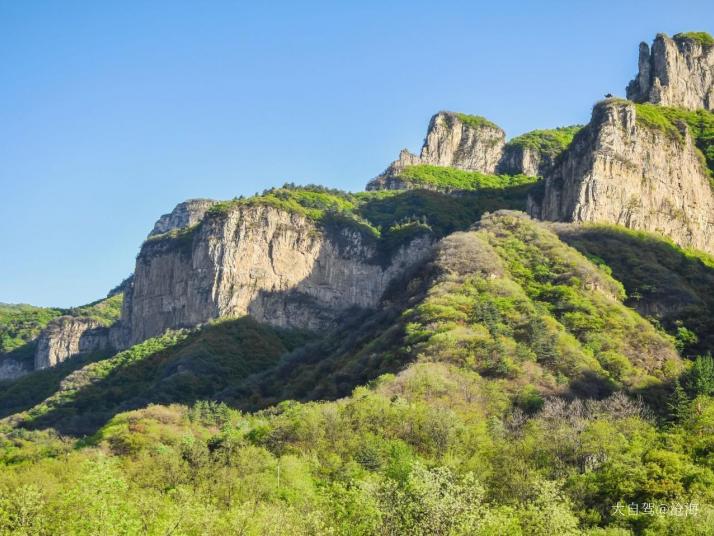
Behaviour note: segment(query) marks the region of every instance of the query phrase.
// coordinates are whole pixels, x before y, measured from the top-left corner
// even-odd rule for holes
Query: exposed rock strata
[[[480,118],[472,122],[463,119],[463,115],[450,112],[439,112],[431,118],[426,137],[419,156],[415,155],[404,149],[400,152],[399,158],[390,165],[385,172],[367,184],[367,190],[394,189],[398,184],[389,180],[395,177],[407,166],[422,164],[451,167],[490,174],[494,174],[501,158],[505,140],[505,134],[503,130],[489,122]]]
[[[125,297],[122,319],[129,345],[159,334],[167,329],[196,325],[215,318],[249,314],[259,321],[286,327],[318,329],[331,325],[339,315],[352,307],[369,308],[376,306],[390,281],[426,257],[432,251],[427,238],[418,239],[396,252],[387,266],[378,262],[376,244],[354,228],[347,226],[327,232],[305,216],[266,206],[237,206],[227,213],[208,217],[191,235],[175,239],[159,239],[146,241],[138,258],[133,283]]]
[[[544,154],[535,148],[521,145],[514,145],[506,144],[496,172],[503,174],[522,174],[530,176],[543,176],[547,174],[553,165],[553,158]]]
[[[149,235],[152,236],[165,233],[174,230],[189,227],[198,223],[202,220],[207,210],[217,203],[216,201],[207,199],[190,199],[177,205],[170,213],[162,215],[157,221]]]
[[[635,229],[658,232],[669,237],[679,244],[714,253],[714,198],[705,167],[684,125],[680,137],[637,121],[635,105],[623,101],[607,100],[595,106],[590,124],[578,134],[559,164],[545,182],[542,196],[529,199],[529,213],[543,220],[612,223]]]
[[[639,102],[647,102],[669,106],[691,109],[703,109],[714,110],[714,46],[709,46],[696,39],[678,36],[673,39],[664,34],[657,34],[651,48],[644,42],[640,44],[639,55],[639,71],[637,77],[627,86],[627,98]]]
[[[54,366],[75,355],[87,353],[106,348],[110,345],[108,329],[104,327],[96,320],[86,317],[77,317],[65,316],[54,320],[44,329],[38,338],[34,362],[34,369],[37,370]]]

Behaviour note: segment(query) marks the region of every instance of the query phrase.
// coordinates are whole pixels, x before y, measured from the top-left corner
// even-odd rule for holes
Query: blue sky
[[[0,1],[0,302],[71,306],[99,298],[131,272],[139,246],[158,216],[188,197],[233,198],[289,181],[359,190],[404,148],[419,149],[430,116],[442,108],[484,115],[502,126],[510,137],[528,130],[588,121],[592,104],[609,91],[620,96],[636,69],[638,42],[652,39],[657,32],[714,31],[713,1],[485,2],[270,2],[99,1]]]

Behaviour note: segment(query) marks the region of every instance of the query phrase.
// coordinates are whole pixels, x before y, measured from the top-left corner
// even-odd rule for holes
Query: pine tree
[[[688,416],[691,402],[679,380],[677,380],[674,391],[669,400],[668,405],[670,412],[669,414],[671,419],[675,421],[682,421]]]

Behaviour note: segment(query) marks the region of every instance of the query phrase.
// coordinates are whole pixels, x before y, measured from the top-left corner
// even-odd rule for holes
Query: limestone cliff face
[[[432,117],[429,125],[427,137],[421,151],[420,159],[421,163],[442,166],[450,166],[466,170],[479,171],[485,173],[494,173],[501,156],[505,140],[505,134],[503,130],[487,121],[482,120],[475,124],[462,119],[462,115],[446,112],[441,112]]]
[[[20,361],[9,357],[0,356],[0,380],[12,380],[28,374],[31,370],[26,363]]]
[[[519,145],[513,145],[507,144],[504,149],[502,157],[497,168],[497,172],[503,174],[522,174],[530,176],[544,176],[551,168],[553,164],[553,158],[540,152],[535,148]]]
[[[613,223],[636,229],[660,232],[682,245],[714,253],[714,198],[704,165],[685,126],[680,137],[637,121],[635,105],[624,101],[608,100],[596,105],[589,125],[579,133],[557,166],[546,180],[542,194],[529,200],[529,213],[544,220]]]
[[[54,320],[43,330],[38,339],[34,362],[34,369],[38,370],[54,366],[75,355],[87,353],[109,347],[108,329],[103,327],[99,321],[85,317],[64,316]]]
[[[153,229],[149,235],[152,236],[165,233],[172,230],[185,228],[196,224],[200,222],[209,208],[216,204],[216,201],[207,199],[190,199],[177,205],[170,213],[162,215],[155,224]]]
[[[367,186],[367,190],[394,189],[400,186],[410,187],[408,184],[393,181],[406,166],[422,164],[451,167],[490,174],[494,173],[501,158],[505,141],[505,134],[503,130],[483,118],[448,112],[439,112],[431,118],[426,137],[419,156],[412,154],[406,149],[402,150],[398,159],[391,164],[384,173],[371,181]]]
[[[639,60],[639,74],[627,87],[627,98],[639,102],[649,102],[662,105],[692,109],[702,108],[714,111],[714,46],[710,46],[697,39],[686,37],[680,34],[673,39],[664,34],[657,34],[651,48],[645,43],[640,43]]]
[[[429,239],[418,239],[395,253],[387,266],[378,262],[375,244],[353,227],[343,226],[328,232],[304,216],[268,206],[244,206],[235,206],[226,213],[207,217],[200,226],[187,236],[171,239],[158,238],[145,243],[137,260],[133,283],[126,293],[122,315],[127,345],[158,335],[167,329],[196,325],[215,318],[249,314],[259,321],[286,327],[320,329],[332,324],[337,317],[351,307],[375,307],[390,281],[430,254],[431,249]]]

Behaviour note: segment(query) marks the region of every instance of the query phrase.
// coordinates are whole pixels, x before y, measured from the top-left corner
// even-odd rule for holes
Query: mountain
[[[706,535],[714,524],[714,245],[713,238],[714,115],[711,105],[714,38],[698,32],[657,37],[652,47],[640,45],[639,73],[627,90],[628,100],[609,98],[595,105],[589,124],[535,130],[509,140],[503,130],[482,116],[442,111],[432,117],[419,156],[406,150],[361,192],[349,193],[315,185],[274,187],[256,196],[222,201],[191,198],[159,218],[141,245],[133,274],[101,300],[73,309],[0,306],[0,534],[183,534]]]
[[[648,102],[660,105],[678,107],[690,110],[704,109],[710,111],[714,110],[714,42],[711,35],[703,32],[687,32],[676,34],[671,38],[664,34],[658,34],[650,48],[645,42],[640,44],[639,57],[639,74],[627,87],[627,98],[637,102]]]

